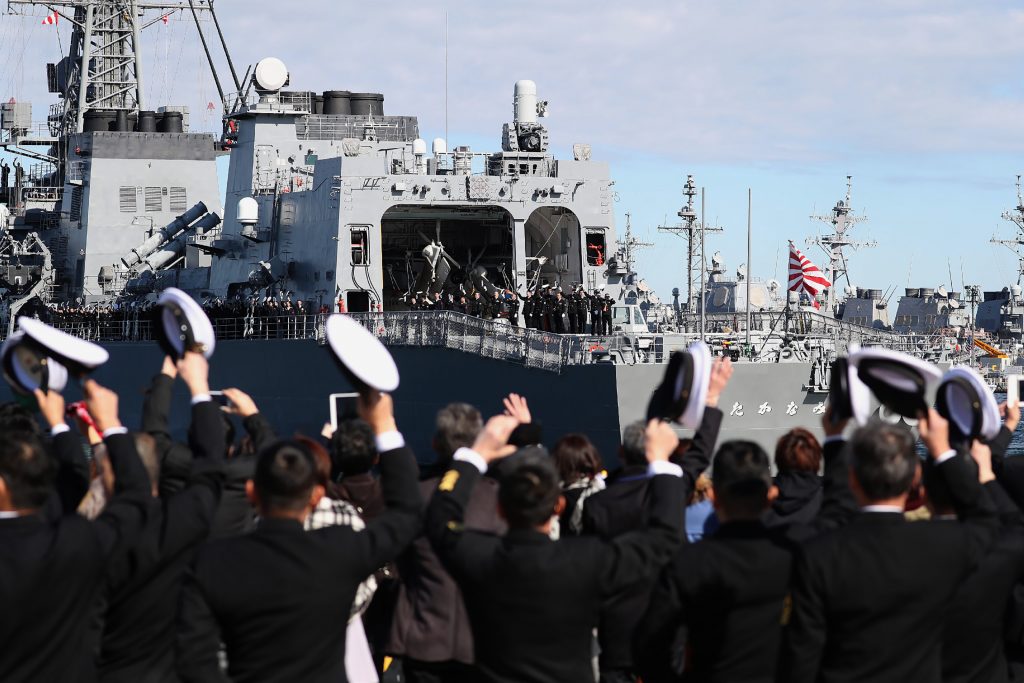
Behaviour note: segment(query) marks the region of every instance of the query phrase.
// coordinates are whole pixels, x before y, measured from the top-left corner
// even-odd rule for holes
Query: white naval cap
[[[18,319],[19,330],[10,336],[0,348],[0,365],[6,379],[18,393],[31,394],[35,389],[61,391],[66,388],[70,376],[81,376],[97,368],[109,359],[109,353],[98,345],[71,335],[30,317],[22,317]]]
[[[333,314],[326,321],[326,337],[329,348],[339,367],[356,389],[361,391],[370,388],[383,392],[392,392],[399,387],[399,374],[398,369],[388,349],[369,331],[349,316],[342,314]]]
[[[928,409],[928,395],[938,384],[943,374],[935,365],[905,353],[881,348],[862,348],[849,356],[850,367],[856,370],[858,378],[869,388],[879,402],[894,412],[905,417],[915,417]]]
[[[991,389],[977,372],[968,367],[960,366],[951,369],[943,376],[936,395],[936,409],[950,424],[951,436],[956,445],[967,445],[974,439],[992,440],[998,434],[1001,424],[998,405]]]
[[[710,350],[705,343],[698,341],[690,345],[686,351],[678,351],[672,354],[661,383],[655,390],[649,402],[647,419],[661,418],[676,422],[687,428],[696,429],[700,426],[704,413],[710,381],[712,362]]]
[[[202,308],[193,298],[181,290],[173,287],[162,291],[157,301],[156,328],[157,339],[164,351],[170,356],[177,358],[183,357],[186,351],[200,352],[208,359],[212,356],[215,349],[216,338],[211,322]]]

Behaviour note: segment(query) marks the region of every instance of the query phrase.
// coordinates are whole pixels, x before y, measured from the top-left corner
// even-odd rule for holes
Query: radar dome
[[[426,154],[427,148],[425,140],[418,138],[413,141],[412,146],[413,153],[417,155],[422,155]]]
[[[244,197],[238,201],[237,208],[237,218],[239,222],[244,225],[255,225],[258,221],[258,203],[253,197]]]
[[[1020,297],[1022,293],[1022,286],[1015,284],[1010,286],[1010,290],[1014,297]]]
[[[447,151],[447,147],[446,142],[444,138],[434,138],[432,145],[432,150],[434,155],[445,154]]]
[[[280,59],[272,57],[261,59],[256,66],[254,77],[258,89],[270,92],[277,92],[289,82],[289,74],[286,66]]]

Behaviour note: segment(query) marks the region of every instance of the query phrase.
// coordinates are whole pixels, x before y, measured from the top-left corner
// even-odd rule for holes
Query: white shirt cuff
[[[942,463],[956,456],[957,452],[951,449],[935,457],[935,464],[937,465]]]
[[[404,438],[400,432],[396,431],[392,431],[379,434],[375,438],[376,446],[378,453],[382,453],[404,447],[405,443]]]
[[[839,442],[844,442],[847,440],[843,435],[840,434],[836,435],[826,436],[822,444],[823,445]]]
[[[195,395],[191,398],[191,404],[196,405],[200,403],[212,401],[211,395],[207,393],[202,393]]]
[[[63,433],[70,431],[70,427],[65,423],[60,423],[53,426],[50,432],[51,436],[55,437]]]
[[[683,471],[680,465],[666,461],[655,461],[648,464],[648,475],[653,476],[661,474],[669,475],[679,477],[683,476]]]
[[[453,460],[465,462],[469,463],[476,467],[482,475],[487,472],[488,465],[484,458],[479,454],[470,448],[465,447],[461,447],[454,453]]]
[[[109,438],[110,436],[122,434],[127,434],[129,430],[125,427],[122,426],[118,427],[112,427],[107,429],[103,431],[102,435],[104,439]]]

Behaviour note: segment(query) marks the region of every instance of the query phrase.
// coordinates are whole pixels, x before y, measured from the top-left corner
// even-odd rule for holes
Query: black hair
[[[340,421],[331,439],[331,452],[332,474],[333,478],[362,474],[371,471],[377,459],[375,435],[370,425],[361,419],[355,418]]]
[[[265,449],[259,454],[253,479],[255,488],[264,507],[272,509],[292,511],[301,511],[307,506],[310,495],[317,480],[317,467],[313,456],[303,444],[289,440],[275,443]]]
[[[57,468],[56,463],[35,434],[28,432],[6,432],[0,440],[0,477],[5,481],[12,506],[17,509],[36,509],[42,507],[50,496]]]
[[[39,438],[42,434],[42,429],[29,409],[17,402],[0,403],[0,433],[15,432],[31,434]]]
[[[754,442],[741,440],[723,442],[714,459],[712,481],[716,501],[731,518],[756,518],[763,512],[767,504],[767,496],[772,483],[769,457],[763,448]]]
[[[516,465],[503,474],[499,489],[499,501],[510,528],[533,528],[545,523],[554,515],[557,502],[561,493],[558,473],[551,459],[540,455],[531,453],[517,457]]]
[[[922,480],[928,499],[936,514],[949,514],[955,512],[952,495],[944,478],[939,472],[939,468],[931,457],[926,457],[922,465]],[[972,457],[965,457],[964,460],[971,472],[971,478],[977,478],[977,465]]]
[[[918,462],[914,449],[914,438],[907,428],[875,420],[857,430],[851,440],[851,467],[858,483],[866,498],[871,501],[890,499],[908,493],[914,479]]]

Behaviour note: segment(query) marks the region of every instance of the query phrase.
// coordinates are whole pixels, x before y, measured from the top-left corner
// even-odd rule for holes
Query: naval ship
[[[189,9],[210,56],[199,13],[218,23],[212,3],[128,2],[121,0],[8,1],[11,12],[42,7],[73,27],[69,53],[45,69],[55,100],[40,123],[30,103],[10,101],[0,108],[0,148],[33,163],[21,167],[0,198],[0,329],[10,332],[19,315],[35,315],[107,347],[112,359],[95,377],[121,394],[126,420],[136,421],[142,393],[162,354],[153,340],[150,309],[161,289],[176,286],[203,302],[235,302],[236,315],[214,317],[218,341],[211,382],[244,388],[282,432],[318,433],[328,414],[327,396],[347,388],[329,365],[322,341],[325,313],[343,310],[388,344],[403,375],[394,399],[399,420],[422,454],[428,452],[435,410],[449,401],[469,401],[487,412],[500,410],[502,396],[512,391],[526,395],[549,440],[571,431],[586,432],[613,464],[623,426],[641,418],[671,354],[699,338],[738,361],[733,380],[722,398],[723,438],[750,438],[772,451],[778,437],[793,426],[818,430],[828,393],[830,363],[852,345],[883,345],[949,363],[958,349],[942,337],[888,325],[880,290],[828,289],[822,302],[802,301],[776,283],[756,281],[742,268],[730,279],[720,258],[704,261],[705,223],[695,212],[695,182],[687,179],[679,233],[688,237],[687,301],[664,306],[634,269],[638,239],[616,231],[612,172],[586,142],[572,144],[572,159],[554,156],[545,119],[549,108],[530,79],[514,83],[511,119],[495,127],[497,150],[480,151],[442,139],[422,140],[416,116],[385,113],[384,94],[295,89],[287,66],[271,56],[224,81],[222,131],[191,131],[187,107],[143,101],[141,31],[172,12]],[[450,311],[409,311],[402,301],[412,291],[439,292],[452,281],[485,292],[580,285],[614,299],[612,335],[559,335]],[[844,273],[850,225],[849,189],[828,218],[834,232],[824,239],[833,283]],[[303,302],[306,314],[264,320],[247,311],[245,302]],[[216,158],[229,154],[226,193],[220,196]],[[173,424],[183,430],[184,410]]]

